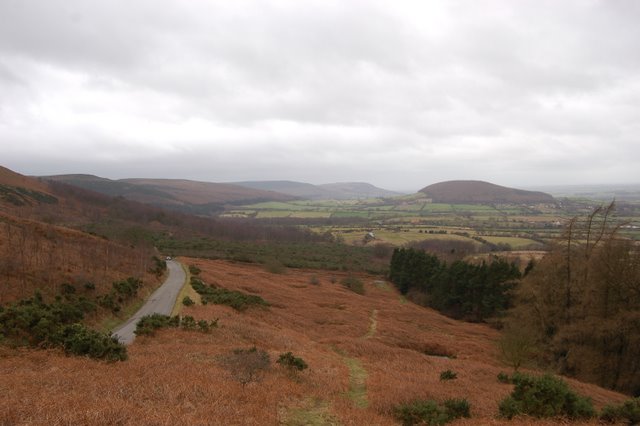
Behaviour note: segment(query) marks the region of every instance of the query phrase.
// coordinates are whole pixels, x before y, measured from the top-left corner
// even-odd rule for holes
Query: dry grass
[[[249,289],[270,303],[270,308],[252,308],[241,314],[226,306],[211,305],[184,307],[183,313],[202,319],[220,318],[220,327],[209,334],[165,329],[152,338],[138,338],[129,350],[130,360],[123,363],[109,364],[64,356],[57,352],[6,350],[0,356],[0,424],[117,424],[128,425],[217,424],[231,425],[300,424],[388,425],[397,423],[391,414],[394,405],[417,398],[425,399],[468,398],[472,407],[472,419],[455,421],[456,425],[559,424],[524,419],[508,422],[495,419],[499,401],[511,392],[511,386],[499,383],[495,375],[508,369],[499,363],[495,342],[499,337],[496,331],[482,325],[456,322],[427,309],[408,303],[401,303],[396,292],[374,285],[375,277],[357,276],[365,283],[366,295],[358,295],[330,281],[335,272],[291,270],[285,275],[270,274],[259,266],[190,259],[184,261],[202,268],[201,278],[206,282],[245,292]],[[283,352],[291,351],[308,362],[309,368],[294,377],[275,363],[260,381],[241,386],[219,360],[235,348],[244,349],[255,346],[268,352],[273,362]],[[624,400],[624,396],[592,386],[569,380],[570,385],[580,392],[592,397],[597,406]],[[364,386],[359,388],[368,404],[358,404],[348,397],[356,381],[346,359],[355,360],[366,375]],[[458,379],[440,382],[439,373],[448,369],[456,371]],[[319,277],[320,285],[308,285],[312,275]],[[375,315],[375,334],[370,334],[374,311]]]

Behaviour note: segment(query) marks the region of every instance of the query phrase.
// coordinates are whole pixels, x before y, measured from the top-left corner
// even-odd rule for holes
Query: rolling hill
[[[55,175],[42,178],[72,185],[111,196],[120,196],[127,199],[187,213],[205,216],[212,216],[222,211],[225,204],[252,203],[266,201],[292,201],[293,196],[260,189],[254,189],[226,183],[215,183],[176,179],[131,179],[113,180],[91,175]]]
[[[468,180],[442,182],[430,185],[418,191],[424,194],[428,197],[435,203],[466,204],[555,204],[555,199],[550,195],[542,192],[521,190],[497,185],[488,182]]]
[[[301,182],[289,181],[248,181],[244,182],[236,182],[233,184],[255,189],[273,191],[304,199],[315,200],[330,200],[363,199],[367,198],[388,197],[399,195],[399,193],[379,188],[367,183],[359,182],[347,182],[316,185]]]

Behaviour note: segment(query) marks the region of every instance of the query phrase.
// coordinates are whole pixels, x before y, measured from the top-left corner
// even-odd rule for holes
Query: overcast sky
[[[24,174],[88,173],[111,178],[138,177],[183,178],[216,182],[283,179],[309,182],[366,181],[388,189],[412,190],[446,179],[479,179],[514,187],[559,184],[640,182],[640,0],[373,1],[325,0],[312,1],[0,0],[0,164]]]

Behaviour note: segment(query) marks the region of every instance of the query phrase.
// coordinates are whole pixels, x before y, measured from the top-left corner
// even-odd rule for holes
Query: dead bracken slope
[[[159,332],[156,336],[138,338],[129,349],[130,359],[123,363],[109,364],[64,356],[57,352],[3,350],[0,354],[0,424],[233,424],[254,425],[277,424],[398,424],[391,414],[394,405],[416,399],[468,398],[473,418],[451,424],[558,424],[554,421],[515,420],[510,422],[496,419],[499,401],[511,392],[511,386],[499,383],[496,374],[510,371],[498,361],[495,343],[499,333],[483,325],[457,322],[402,300],[396,291],[376,277],[358,276],[365,284],[366,295],[356,294],[340,286],[341,273],[291,270],[284,274],[271,274],[258,266],[217,261],[182,259],[184,263],[196,265],[202,269],[201,278],[207,283],[262,296],[271,306],[267,308],[252,308],[240,313],[226,306],[212,305],[187,307],[182,312],[198,319],[219,319],[219,327],[209,334],[172,329]],[[266,351],[272,360],[271,368],[258,379],[243,386],[221,360],[235,349],[246,349],[254,346]],[[592,386],[567,380],[577,391],[592,397],[597,406],[624,400],[624,396]],[[280,354],[290,351],[307,361],[309,369],[297,374],[285,371],[274,362]],[[457,373],[457,380],[440,382],[440,373],[448,369]]]

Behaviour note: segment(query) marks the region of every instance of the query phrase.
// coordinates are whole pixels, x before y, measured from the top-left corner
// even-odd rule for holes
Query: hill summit
[[[482,181],[468,180],[458,180],[454,181],[446,181],[430,185],[418,191],[430,197],[434,203],[446,203],[491,204],[495,203],[516,204],[530,204],[555,203],[555,199],[550,195],[543,192],[522,190],[502,186]]]

